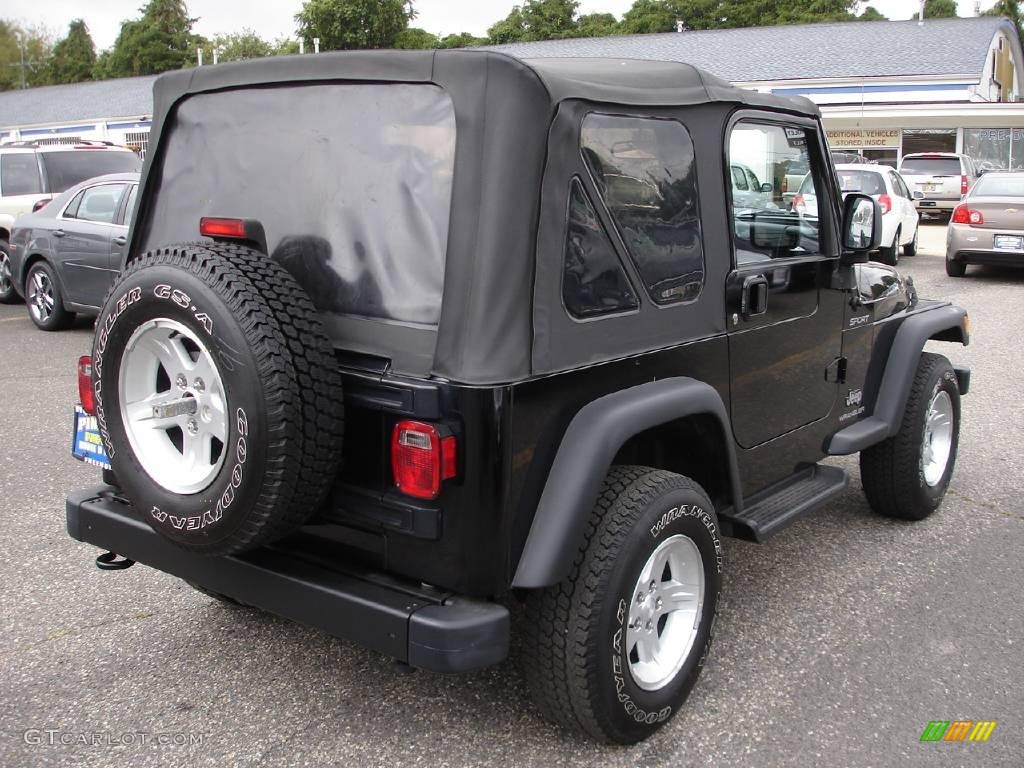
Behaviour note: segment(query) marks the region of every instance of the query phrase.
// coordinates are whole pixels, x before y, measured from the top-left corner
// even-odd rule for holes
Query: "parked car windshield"
[[[1005,175],[987,175],[978,180],[972,192],[972,196],[982,196],[1005,197],[1024,198],[1024,174]]]
[[[101,149],[80,149],[75,150],[40,153],[51,193],[60,193],[81,182],[94,177],[106,174],[141,171],[141,161],[133,152]]]
[[[952,176],[961,175],[960,159],[954,157],[946,158],[906,157],[900,169],[900,173],[904,175],[947,175]]]
[[[842,193],[857,192],[869,195],[880,195],[886,192],[883,178],[879,173],[870,171],[850,170],[838,170]]]

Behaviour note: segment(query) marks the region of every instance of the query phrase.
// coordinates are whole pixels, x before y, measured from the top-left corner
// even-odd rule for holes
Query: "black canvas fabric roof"
[[[361,333],[362,350],[388,355],[402,373],[430,373],[460,382],[489,384],[520,380],[533,374],[533,280],[540,193],[552,120],[563,100],[638,109],[712,104],[778,108],[800,116],[817,117],[818,110],[808,99],[780,97],[739,89],[686,63],[618,59],[572,59],[522,60],[494,51],[363,51],[275,58],[180,71],[161,76],[154,86],[155,105],[152,136],[144,173],[141,206],[132,231],[132,254],[148,239],[147,206],[153,198],[150,186],[160,176],[163,132],[174,125],[176,105],[194,94],[249,87],[268,87],[343,81],[433,83],[443,88],[453,103],[458,133],[442,306],[439,324],[424,347],[423,330],[392,323],[377,329],[345,325],[344,316],[332,316],[334,336],[344,345]],[[419,370],[400,361],[433,360],[428,370]],[[288,151],[288,136],[281,136],[282,151]],[[387,335],[380,351],[372,345]]]

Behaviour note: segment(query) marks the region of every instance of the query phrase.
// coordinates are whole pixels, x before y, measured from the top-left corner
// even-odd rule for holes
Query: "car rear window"
[[[886,192],[884,181],[881,174],[877,172],[854,170],[842,170],[838,171],[840,181],[841,191],[845,193],[856,192],[871,195],[880,195]]]
[[[959,158],[943,158],[909,157],[904,159],[899,172],[904,175],[931,175],[936,176],[940,175],[957,176],[962,175]]]
[[[329,84],[236,89],[190,96],[179,105],[162,146],[161,182],[154,196],[144,201],[145,248],[195,239],[201,216],[252,218],[263,223],[270,256],[290,271],[321,311],[360,318],[380,319],[433,328],[440,318],[456,140],[455,108],[443,88],[424,84]]]
[[[5,196],[36,194],[41,193],[41,186],[37,161],[34,153],[6,153],[0,156],[0,192]]]
[[[972,196],[982,196],[1024,198],[1024,174],[1011,176],[995,175],[987,175],[978,180],[972,191]]]
[[[85,180],[98,176],[115,173],[138,172],[141,168],[141,160],[134,153],[129,151],[98,149],[79,149],[66,151],[40,152],[50,193],[61,193]]]

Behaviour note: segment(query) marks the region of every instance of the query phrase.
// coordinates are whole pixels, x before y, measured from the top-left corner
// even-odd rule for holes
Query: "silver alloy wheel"
[[[174,494],[194,494],[206,488],[218,473],[224,461],[228,434],[228,405],[221,376],[210,352],[190,329],[176,321],[162,318],[148,321],[135,330],[122,354],[118,385],[121,418],[134,454],[148,475],[161,487]]]
[[[54,313],[55,307],[55,290],[52,282],[44,270],[36,269],[32,273],[28,282],[27,291],[27,304],[34,318],[40,323],[46,323]]]
[[[953,405],[949,393],[940,389],[931,399],[926,415],[921,460],[924,477],[928,486],[934,486],[938,484],[945,473],[951,452],[953,435]]]
[[[697,636],[705,590],[702,558],[695,542],[687,536],[679,534],[665,539],[654,551],[645,563],[631,596],[627,627],[626,646],[631,676],[640,688],[650,691],[659,690],[675,678],[689,654]]]
[[[7,253],[0,249],[0,295],[6,295],[10,293],[12,289],[12,277],[10,261]]]

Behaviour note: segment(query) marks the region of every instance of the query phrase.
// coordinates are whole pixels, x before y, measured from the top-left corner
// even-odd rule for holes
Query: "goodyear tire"
[[[922,353],[907,401],[901,426],[896,435],[860,452],[860,466],[863,488],[870,506],[879,515],[906,520],[922,520],[932,514],[940,505],[951,480],[958,448],[960,419],[960,393],[954,370],[945,356],[929,353]]]
[[[99,315],[93,350],[93,377],[98,425],[113,469],[126,496],[157,532],[189,550],[212,555],[232,553],[270,543],[301,525],[319,505],[339,468],[343,423],[340,377],[329,343],[312,304],[291,276],[261,253],[237,244],[199,243],[172,246],[151,251],[129,264],[112,288]]]
[[[591,521],[569,576],[559,585],[529,595],[524,617],[522,659],[526,681],[540,710],[550,721],[605,742],[634,743],[652,735],[676,714],[695,684],[710,646],[721,586],[722,552],[717,519],[707,495],[694,481],[673,473],[641,467],[618,466],[609,472],[592,514]]]

